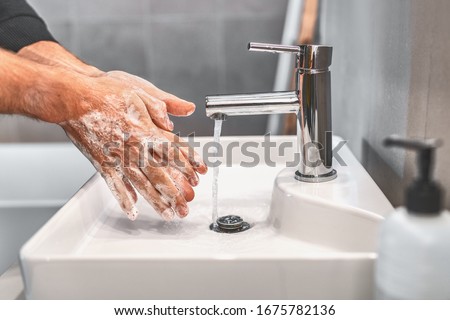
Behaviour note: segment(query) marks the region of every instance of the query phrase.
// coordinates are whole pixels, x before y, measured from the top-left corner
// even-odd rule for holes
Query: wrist
[[[37,69],[35,74],[30,77],[23,95],[26,115],[39,119],[43,121],[58,124],[72,119],[76,119],[86,112],[87,106],[80,97],[84,97],[89,89],[89,77],[66,69],[57,67],[46,66]]]
[[[93,66],[87,64],[80,60],[75,56],[59,44],[51,41],[39,41],[23,48],[16,54],[23,58],[34,61],[41,64],[60,67],[88,76],[95,77],[103,75],[104,72]]]

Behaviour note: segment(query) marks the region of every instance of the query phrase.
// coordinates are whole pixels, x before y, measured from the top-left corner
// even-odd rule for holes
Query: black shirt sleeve
[[[41,19],[30,5],[24,0],[0,0],[0,47],[17,52],[22,48],[36,42],[45,40],[50,41],[56,41],[48,30],[45,22]]]

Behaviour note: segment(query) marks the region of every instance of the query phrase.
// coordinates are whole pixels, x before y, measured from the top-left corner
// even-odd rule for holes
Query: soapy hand
[[[173,124],[168,118],[167,113],[177,116],[190,116],[195,110],[195,105],[192,103],[177,97],[158,88],[148,81],[140,77],[121,71],[111,71],[105,73],[106,76],[112,78],[120,80],[125,85],[127,84],[129,88],[134,90],[148,99],[144,99],[147,105],[147,109],[155,124],[164,129],[171,131],[173,130]]]
[[[149,82],[136,76],[120,71],[104,72],[90,65],[84,63],[60,45],[49,41],[41,41],[25,47],[19,51],[18,56],[42,65],[46,65],[65,74],[61,79],[69,79],[69,88],[51,88],[59,99],[53,99],[49,105],[56,104],[55,108],[40,109],[36,117],[42,120],[61,124],[69,137],[91,161],[104,178],[112,192],[130,219],[134,220],[138,213],[135,205],[137,197],[135,189],[147,200],[164,219],[170,220],[176,215],[183,217],[188,214],[187,202],[193,199],[194,195],[192,187],[198,184],[197,172],[203,174],[207,169],[201,158],[185,143],[172,133],[173,125],[167,113],[178,116],[188,116],[196,109],[193,104],[161,90]]]
[[[78,93],[79,100],[75,101],[78,106],[78,114],[69,119],[59,122],[69,137],[90,160],[101,174],[122,208],[131,220],[136,219],[138,213],[135,205],[137,198],[134,188],[146,199],[165,220],[172,220],[174,216],[185,217],[188,213],[187,202],[192,200],[194,196],[193,186],[198,185],[198,177],[196,173],[205,173],[207,169],[200,157],[175,135],[156,126],[169,127],[166,116],[166,102],[170,111],[192,109],[191,104],[167,94],[146,82],[141,86],[136,85],[141,81],[123,73],[114,72],[98,77],[85,79],[84,87]]]

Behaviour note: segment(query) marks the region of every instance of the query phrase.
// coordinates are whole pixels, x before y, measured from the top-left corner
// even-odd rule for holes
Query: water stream
[[[213,169],[213,174],[212,195],[213,199],[212,218],[212,223],[215,224],[218,218],[218,182],[219,170],[219,166],[215,166]],[[215,154],[217,156],[219,155],[219,151],[218,146],[220,144],[220,140],[222,125],[223,120],[215,120],[214,132]]]

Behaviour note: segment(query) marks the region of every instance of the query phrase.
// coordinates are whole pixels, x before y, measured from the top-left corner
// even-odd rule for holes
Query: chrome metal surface
[[[249,51],[280,53],[290,53],[296,55],[296,91],[210,96],[206,97],[206,112],[207,116],[214,119],[218,117],[246,115],[287,113],[296,113],[298,121],[297,126],[297,133],[301,160],[296,177],[300,181],[317,182],[329,181],[336,178],[336,172],[332,167],[332,132],[331,109],[331,80],[329,68],[332,60],[332,47],[320,45],[302,45],[294,46],[251,42],[248,46]]]
[[[314,70],[316,73],[322,71],[327,71],[332,61],[332,47],[321,45],[298,45],[296,46],[288,45],[270,44],[250,42],[248,46],[249,51],[279,53],[291,53],[296,54],[298,58],[296,62],[296,66],[297,68]]]
[[[224,216],[217,219],[217,223],[220,228],[231,230],[239,229],[242,225],[244,221],[241,217],[234,215],[227,215],[229,216]]]
[[[315,176],[316,175],[305,175],[301,173],[297,170],[295,174],[295,179],[296,179],[303,182],[316,183],[325,182],[333,180],[337,177],[337,173],[334,169],[328,173]]]
[[[273,44],[250,42],[248,45],[248,50],[251,51],[262,52],[283,53],[299,53],[301,52],[301,48],[300,46]]]
[[[299,102],[297,93],[293,90],[288,92],[259,93],[253,94],[221,95],[215,96],[210,96],[206,97],[206,114],[208,117],[215,118],[217,114],[227,115],[228,116],[247,115],[264,114],[287,113],[297,113],[299,109]]]
[[[305,69],[310,70],[315,73],[322,71],[327,71],[332,61],[332,47],[328,46],[318,45],[300,45],[302,53],[298,56],[297,67],[301,69]]]
[[[223,216],[218,218],[216,222],[211,224],[210,227],[211,230],[220,233],[237,233],[245,231],[251,228],[250,224],[244,221],[241,217],[234,215],[226,215],[228,216]]]
[[[223,121],[227,119],[227,115],[222,113],[217,112],[213,114],[210,117],[211,119],[216,120],[223,120]]]

